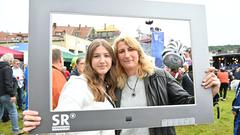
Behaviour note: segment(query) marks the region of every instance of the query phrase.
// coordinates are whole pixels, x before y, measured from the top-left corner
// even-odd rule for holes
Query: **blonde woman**
[[[132,107],[153,106],[164,105],[181,104],[185,104],[194,103],[194,97],[188,94],[170,74],[164,70],[155,68],[151,62],[146,56],[143,51],[138,41],[130,36],[119,36],[115,41],[113,46],[115,54],[117,58],[117,62],[118,74],[117,73],[118,88],[116,91],[116,95],[118,99],[116,103],[116,107]],[[163,127],[161,128],[145,128],[125,129],[117,131],[117,135],[137,135],[141,134],[146,135],[175,135],[175,131],[173,127]],[[202,85],[206,88],[212,88],[214,95],[216,94],[219,88],[220,83],[218,79],[214,73],[210,72],[214,69],[209,69],[209,73],[204,79]]]

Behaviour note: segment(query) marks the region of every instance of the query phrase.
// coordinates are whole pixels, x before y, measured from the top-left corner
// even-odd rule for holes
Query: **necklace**
[[[135,92],[136,86],[138,82],[139,78],[138,77],[133,88],[129,86],[131,85],[128,84],[128,80],[127,83],[128,88],[132,91],[132,93],[131,95],[134,97],[136,96],[136,94]]]

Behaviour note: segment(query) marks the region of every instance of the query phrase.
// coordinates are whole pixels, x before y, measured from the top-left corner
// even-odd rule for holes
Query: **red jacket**
[[[60,71],[60,70],[53,66],[52,71],[52,109],[55,109],[56,108],[58,104],[58,100],[61,93],[63,87],[66,82],[66,79],[64,73]]]
[[[224,71],[225,72],[220,72],[220,70],[217,74],[217,76],[219,79],[221,83],[229,83],[229,80],[228,75],[229,77],[228,72]]]

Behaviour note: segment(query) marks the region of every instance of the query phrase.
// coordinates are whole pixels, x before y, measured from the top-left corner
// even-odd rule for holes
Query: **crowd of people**
[[[190,104],[194,103],[194,83],[193,70],[191,56],[191,48],[186,49],[183,56],[185,61],[182,65],[177,68],[172,69],[168,67],[160,68],[156,68],[152,62],[145,54],[140,44],[135,38],[124,35],[115,39],[113,45],[103,39],[95,39],[89,46],[85,57],[79,57],[71,64],[72,68],[70,73],[64,65],[64,61],[61,50],[57,49],[52,49],[52,110],[57,111],[87,110],[90,109],[106,109],[118,107],[137,107],[167,105],[186,104]],[[14,59],[13,54],[7,53],[0,58],[0,117],[4,123],[4,118],[11,120],[12,128],[12,133],[16,135],[31,131],[41,123],[41,114],[33,110],[28,110],[28,66],[22,64],[18,59]],[[240,104],[240,67],[236,68],[233,73],[228,71],[223,66],[219,69],[209,68],[203,80],[202,84],[204,88],[211,88],[214,97],[218,96],[220,100],[227,101],[227,94],[228,90],[236,90],[236,95],[233,103],[232,110],[234,117],[234,135],[240,134],[240,116],[239,112]],[[135,135],[139,134],[150,135],[172,135],[176,134],[174,127],[160,127],[158,128],[139,128],[116,130],[111,130],[91,131],[75,133],[80,135],[89,134],[114,135]],[[24,127],[22,131],[18,125],[18,112],[24,111]]]
[[[66,70],[64,70],[64,62],[61,51],[58,49],[52,49],[52,109],[58,111],[65,111],[89,109],[105,109],[117,107],[148,106],[182,104],[194,103],[194,94],[183,89],[182,87],[170,73],[165,70],[154,67],[154,65],[146,56],[137,40],[128,36],[122,36],[117,38],[112,47],[106,40],[100,39],[94,40],[89,47],[85,58],[78,58],[74,67],[70,74],[66,74]],[[20,61],[13,58],[12,54],[7,54],[1,57],[0,67],[1,75],[8,74],[8,79],[4,75],[1,82],[5,82],[9,80],[9,84],[5,83],[1,83],[1,105],[1,117],[5,109],[8,112],[12,123],[12,130],[14,134],[21,134],[22,132],[18,126],[18,118],[16,102],[20,111],[28,108],[27,98],[28,94],[24,89],[28,89],[25,80],[28,79],[28,66],[23,71],[20,67]],[[175,131],[173,127],[167,127],[163,128],[146,128],[124,129],[116,131],[111,130],[84,132],[86,133],[100,133],[104,135],[111,134],[119,134],[123,135],[143,133],[147,135],[164,134],[175,134]],[[24,116],[24,131],[28,132],[37,127],[40,123],[41,118],[38,112],[29,110],[23,112]],[[218,90],[219,82],[212,69],[210,68],[203,81],[202,85],[206,88],[212,87],[213,94],[216,94]],[[165,97],[164,99],[153,98],[153,96],[160,97]],[[191,74],[187,67],[185,72]],[[171,96],[166,97],[164,96],[168,94]],[[78,134],[85,134],[82,131]]]
[[[20,61],[16,59],[14,59],[13,54],[8,53],[4,55],[3,55],[0,60],[0,117],[2,120],[2,116],[6,116],[5,117],[3,121],[7,121],[9,117],[10,118],[12,127],[12,133],[15,135],[21,134],[24,132],[23,131],[19,129],[18,120],[18,113],[17,109],[21,110],[21,111],[25,109],[25,103],[26,103],[24,87],[24,73],[22,69],[20,67]],[[17,107],[16,105],[15,103],[17,103]]]
[[[223,66],[215,71],[221,83],[220,88],[220,90],[219,95],[220,93],[219,99],[223,101],[226,101],[227,99],[227,94],[228,90],[235,90],[235,97],[233,101],[232,102],[232,111],[234,118],[234,135],[239,135],[240,133],[240,115],[239,111],[240,107],[240,93],[239,95],[240,89],[240,67],[236,67],[238,68],[232,70],[232,71],[228,71],[227,72],[226,67]],[[233,70],[235,72],[232,72]]]
[[[220,81],[220,84],[219,93],[214,96],[213,98],[214,106],[219,100],[222,101],[226,101],[227,99],[227,94],[229,90],[234,90],[236,94],[234,99],[232,102],[232,110],[234,117],[234,135],[239,135],[240,133],[240,112],[239,114],[240,104],[240,67],[236,67],[232,69],[227,68],[227,67],[222,65],[219,69],[215,69],[215,74]],[[193,70],[191,56],[191,51],[192,50],[188,49],[184,52],[184,55],[185,63],[177,68],[173,68],[173,69],[166,67],[168,68],[164,68],[171,73],[171,74],[182,86],[190,95],[194,95],[193,79],[193,75],[192,68]]]

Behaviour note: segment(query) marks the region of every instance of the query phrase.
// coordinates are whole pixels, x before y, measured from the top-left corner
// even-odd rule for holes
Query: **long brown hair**
[[[125,42],[125,44],[134,49],[138,52],[139,58],[139,65],[137,69],[136,68],[138,76],[142,79],[147,75],[149,75],[153,74],[154,70],[154,66],[152,62],[146,56],[146,55],[140,45],[138,41],[134,38],[127,35],[123,35],[115,39],[113,46],[115,55],[117,59],[117,80],[118,84],[117,86],[122,89],[124,88],[126,82],[128,77],[124,69],[120,63],[118,57],[118,46],[119,42]]]
[[[103,102],[105,98],[105,93],[101,86],[104,82],[106,89],[106,91],[111,98],[115,101],[116,99],[116,95],[115,97],[114,91],[116,88],[116,83],[117,85],[116,78],[116,59],[111,46],[106,40],[102,39],[96,39],[89,45],[86,56],[85,67],[83,72],[86,77],[88,85],[92,91],[94,98],[95,101],[99,101]],[[103,46],[109,53],[112,59],[112,65],[109,71],[106,73],[104,81],[103,79],[102,81],[99,77],[98,73],[93,69],[92,64],[93,53],[96,49],[96,48],[100,46]]]

